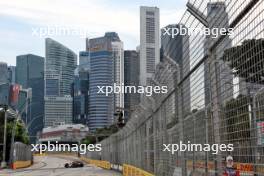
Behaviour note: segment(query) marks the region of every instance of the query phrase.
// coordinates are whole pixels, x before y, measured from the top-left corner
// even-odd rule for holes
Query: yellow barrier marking
[[[13,164],[13,169],[16,169],[23,168],[31,166],[31,161],[30,160],[28,161],[15,161]]]
[[[154,176],[154,175],[143,170],[139,168],[135,167],[131,165],[123,164],[123,176]]]
[[[81,156],[81,160],[82,160],[90,164],[92,164],[98,167],[99,167],[110,170],[111,169],[111,165],[110,162],[101,160],[93,160],[82,157]]]

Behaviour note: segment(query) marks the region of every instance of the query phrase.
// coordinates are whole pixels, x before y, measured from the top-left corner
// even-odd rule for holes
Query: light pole
[[[8,106],[6,105],[0,105],[1,106],[2,106],[5,113],[4,118],[4,129],[3,144],[3,149],[2,158],[1,167],[4,168],[6,167],[6,160],[5,162],[6,158],[6,139],[7,123],[7,112]]]
[[[15,139],[16,129],[18,121],[21,119],[21,115],[26,109],[27,111],[27,106],[28,108],[27,104],[28,100],[26,100],[22,106],[23,106],[23,110],[22,108],[21,112],[16,111],[15,122],[13,127],[12,128],[11,144],[10,156],[9,162],[12,162],[14,155],[15,151],[14,153],[14,147]]]

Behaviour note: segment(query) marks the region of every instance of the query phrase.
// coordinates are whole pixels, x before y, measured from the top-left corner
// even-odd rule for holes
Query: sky
[[[135,49],[139,44],[139,33],[140,27],[139,6],[155,6],[160,8],[160,25],[163,27],[169,24],[174,24],[179,22],[186,8],[185,7],[187,0],[118,0],[31,0],[0,0],[0,61],[8,62],[8,65],[16,65],[16,56],[29,53],[39,55],[45,57],[45,38],[49,37],[54,39],[71,49],[77,54],[81,51],[85,50],[85,37],[92,38],[103,36],[105,32],[117,32],[124,45],[124,49]],[[68,36],[63,33],[54,33],[55,30],[62,30],[67,28]],[[40,32],[46,32],[49,28],[50,36]]]

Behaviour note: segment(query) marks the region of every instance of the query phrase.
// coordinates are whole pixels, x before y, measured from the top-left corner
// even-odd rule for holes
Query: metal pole
[[[208,144],[209,142],[208,136],[209,138],[208,134],[208,130],[209,132],[208,127],[208,111],[207,113],[208,104],[205,108],[205,126],[206,130],[205,128],[206,132],[205,130],[206,135],[205,133],[206,140],[205,143]],[[206,154],[205,170],[206,175],[208,175],[208,166],[209,158],[208,151],[207,150],[205,154]]]
[[[4,168],[6,167],[6,140],[7,126],[7,105],[4,105],[5,116],[4,119],[4,130],[3,145],[3,149],[2,158],[1,167]]]
[[[255,144],[257,146],[253,146],[253,157],[254,165],[253,169],[254,173],[254,176],[256,176],[257,167],[256,167],[258,162],[257,155],[258,136],[257,133],[257,115],[256,110],[257,112],[256,99],[257,95],[263,91],[264,89],[264,87],[263,87],[260,89],[254,94],[252,102],[253,106],[253,111],[252,109],[253,115],[253,122],[252,127],[253,125],[253,132],[254,130],[253,134],[255,139]],[[253,144],[254,144],[254,143],[252,140]],[[251,130],[250,132],[252,132]],[[259,106],[258,107],[259,109]]]
[[[11,145],[10,153],[10,157],[9,161],[11,164],[14,158],[14,149],[15,135],[17,123],[19,119],[19,114],[16,114],[16,117],[14,125],[12,129]]]
[[[195,138],[195,117],[192,113],[193,121],[193,141],[191,142],[196,143]],[[193,149],[193,172],[195,169],[195,152]]]

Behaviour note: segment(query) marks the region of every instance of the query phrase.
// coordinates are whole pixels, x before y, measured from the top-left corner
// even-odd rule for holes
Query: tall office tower
[[[8,70],[7,63],[1,62],[0,63],[0,104],[8,104],[9,96],[9,91],[8,74]]]
[[[16,68],[15,66],[9,66],[8,69],[8,79],[9,83],[13,84],[16,82],[15,79],[16,74],[15,76]]]
[[[112,52],[114,68],[114,83],[121,86],[124,84],[124,57],[123,42],[119,41],[116,41],[112,42]],[[114,94],[114,98],[115,104],[114,102],[115,108],[115,110],[122,109],[124,108],[124,94],[120,92],[121,93],[116,93]]]
[[[89,58],[89,52],[85,51],[81,51],[80,53],[79,51],[79,64],[80,64],[76,70],[75,71],[75,77],[73,85],[73,92],[72,90],[73,96],[73,122],[76,123],[80,123],[86,125],[88,125],[88,109],[89,81],[89,69],[90,71],[89,63],[90,65]]]
[[[160,20],[159,9],[156,7],[149,7],[141,6],[140,9],[140,85],[145,86],[146,86],[155,71],[156,64],[157,65],[160,61]]]
[[[139,53],[133,50],[125,50],[124,53],[124,85],[127,86],[139,86],[139,66],[140,68],[139,61]],[[131,113],[135,110],[136,106],[139,104],[140,100],[140,95],[137,93],[126,93],[124,97],[124,104],[125,110],[124,115],[126,122],[130,117]]]
[[[44,103],[44,59],[43,57],[31,54],[27,54],[25,55],[21,55],[16,57],[16,83],[20,84],[24,90],[25,89],[32,88],[32,101],[30,107],[31,105],[31,119],[27,121],[30,123],[29,129],[29,132],[31,136],[35,136],[38,131],[42,130],[43,126]]]
[[[8,81],[8,68],[7,63],[3,62],[0,62],[0,84],[7,83]]]
[[[0,104],[9,104],[9,96],[10,84],[8,83],[1,83],[0,86]]]
[[[45,71],[56,71],[60,75],[59,90],[59,96],[70,95],[71,91],[71,85],[73,81],[74,77],[74,70],[76,69],[77,61],[77,55],[72,51],[58,42],[52,39],[48,38],[46,40],[46,54],[45,67]]]
[[[215,50],[216,54],[216,58],[215,58],[217,61],[215,67],[217,68],[216,72],[217,76],[218,88],[217,87],[219,98],[219,102],[223,103],[233,98],[233,76],[231,68],[224,62],[221,58],[224,53],[224,51],[232,46],[232,41],[229,37],[225,37],[223,41],[221,43]],[[213,2],[207,4],[207,18],[208,26],[210,29],[217,28],[220,30],[222,28],[226,28],[226,30],[229,26],[229,21],[228,14],[226,10],[225,2]],[[205,104],[207,105],[210,101],[211,92],[210,89],[210,84],[217,84],[214,82],[215,83],[210,83],[210,79],[209,66],[208,60],[205,61],[204,69],[204,73],[205,95]],[[212,36],[206,36],[205,44],[204,47],[207,52],[207,49],[211,47],[213,43],[217,41],[217,38],[212,38]]]
[[[108,126],[114,123],[114,114],[118,109],[119,107],[123,108],[123,95],[121,92],[116,94],[112,93],[107,96],[102,93],[98,93],[98,86],[113,86],[115,82],[117,85],[121,85],[124,83],[123,78],[124,61],[123,54],[123,46],[122,42],[119,38],[118,34],[114,32],[108,32],[102,37],[91,39],[89,40],[87,48],[90,53],[90,58],[89,87],[89,129],[93,130],[107,126]]]
[[[45,117],[44,122],[45,127],[51,126],[54,124],[61,123],[63,124],[68,123],[72,123],[72,97],[70,97],[71,93],[71,87],[74,80],[74,70],[76,69],[77,61],[77,55],[72,51],[63,45],[58,42],[52,39],[48,38],[45,41],[46,49],[45,72],[44,76],[45,82]]]
[[[189,45],[189,36],[188,34],[184,35],[179,35],[172,37],[171,35],[167,35],[164,30],[166,29],[162,29],[161,33],[161,53],[166,57],[168,57],[174,60],[179,65],[180,73],[180,78],[181,80],[189,73],[190,69],[190,61],[189,50],[190,52]],[[183,83],[182,86],[183,90],[182,94],[183,104],[184,102],[183,109],[183,113],[187,114],[188,113],[190,112],[191,108],[191,84],[189,76]],[[188,31],[187,27],[182,24],[171,24],[165,27],[166,28],[177,29],[184,28]]]

